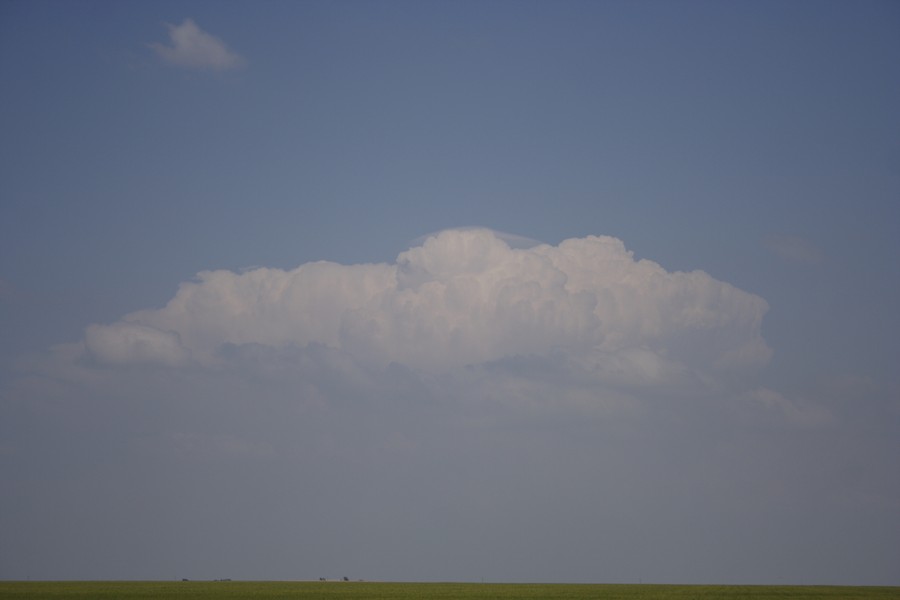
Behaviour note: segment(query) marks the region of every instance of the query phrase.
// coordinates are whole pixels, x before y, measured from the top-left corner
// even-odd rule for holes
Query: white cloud
[[[395,264],[342,265],[326,262],[308,263],[289,271],[259,268],[244,272],[216,271],[200,273],[196,281],[184,283],[165,308],[133,312],[111,326],[91,326],[85,339],[91,354],[107,362],[151,362],[182,365],[188,355],[208,366],[217,363],[224,345],[255,345],[278,348],[322,344],[369,366],[383,367],[392,361],[431,373],[516,356],[564,354],[568,360],[604,379],[655,384],[688,372],[712,373],[753,369],[767,362],[770,352],[759,332],[767,304],[763,299],[697,271],[669,273],[649,260],[636,261],[620,240],[608,236],[566,240],[558,246],[512,247],[488,229],[447,230],[400,254]]]
[[[171,46],[155,43],[150,45],[165,62],[181,67],[201,69],[224,70],[242,67],[246,62],[242,57],[229,50],[222,41],[199,28],[191,19],[187,19],[180,25],[168,25]]]
[[[520,235],[491,229],[492,233],[498,238],[502,240],[511,248],[525,249],[534,247],[543,244],[538,240]],[[484,230],[484,227],[471,226],[460,227],[432,232],[421,236],[417,238],[410,243],[411,247],[421,246],[430,238],[438,235],[444,231],[452,230],[455,231],[461,231]]]

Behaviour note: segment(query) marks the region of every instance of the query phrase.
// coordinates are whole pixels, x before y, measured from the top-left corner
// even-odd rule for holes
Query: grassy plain
[[[758,600],[787,598],[796,599],[887,600],[900,598],[900,587],[776,586],[654,585],[580,584],[512,584],[347,582],[265,582],[243,581],[219,582],[135,582],[131,581],[63,582],[20,582],[0,581],[0,599],[142,599],[284,599],[336,600],[349,599],[394,600],[451,599],[476,600],[551,599],[576,600],[598,599],[619,600],[749,599]]]

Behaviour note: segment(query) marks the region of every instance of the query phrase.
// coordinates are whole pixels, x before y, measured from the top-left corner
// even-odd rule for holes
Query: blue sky
[[[0,13],[0,334],[1,468],[12,489],[0,511],[0,578],[311,577],[621,581],[899,583],[895,571],[900,524],[898,343],[900,183],[900,10],[891,2],[489,2],[154,2],[5,2]],[[229,547],[220,527],[237,519],[258,559]],[[110,533],[69,563],[85,522]],[[490,230],[521,236],[547,245],[503,250]],[[319,542],[320,552],[296,548],[288,531]],[[132,506],[150,490],[160,496],[142,512]],[[312,475],[322,482],[314,494],[302,483]],[[717,353],[743,357],[726,369]],[[350,541],[345,548],[328,536],[337,529]],[[545,531],[561,511],[572,519]],[[687,535],[694,553],[675,550]],[[480,531],[482,553],[467,546]],[[430,245],[421,236],[447,230]]]

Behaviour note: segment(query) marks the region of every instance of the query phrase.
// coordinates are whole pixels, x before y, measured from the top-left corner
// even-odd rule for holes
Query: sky
[[[349,579],[447,581],[900,585],[900,235],[900,5],[894,2],[515,1],[144,2],[6,0],[0,6],[0,560],[1,579]]]

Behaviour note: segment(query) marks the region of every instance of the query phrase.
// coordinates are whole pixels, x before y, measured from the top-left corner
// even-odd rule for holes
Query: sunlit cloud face
[[[447,230],[400,254],[394,264],[341,265],[327,262],[309,263],[289,271],[261,268],[240,273],[217,271],[200,273],[196,281],[183,284],[165,308],[135,312],[116,323],[89,327],[85,341],[86,351],[100,363],[117,364],[149,362],[174,366],[191,361],[209,366],[218,363],[223,346],[257,345],[274,348],[320,344],[347,355],[362,364],[380,367],[393,363],[435,372],[517,356],[563,356],[602,379],[659,382],[677,372],[711,373],[759,368],[771,354],[759,332],[766,301],[701,272],[669,273],[652,261],[635,259],[620,240],[606,236],[567,240],[557,246],[515,248],[488,229]]]
[[[246,64],[245,59],[228,49],[224,42],[199,28],[192,19],[185,19],[181,25],[167,25],[169,31],[170,45],[155,43],[150,45],[163,60],[172,65],[183,68],[213,70],[219,71],[238,68]]]

